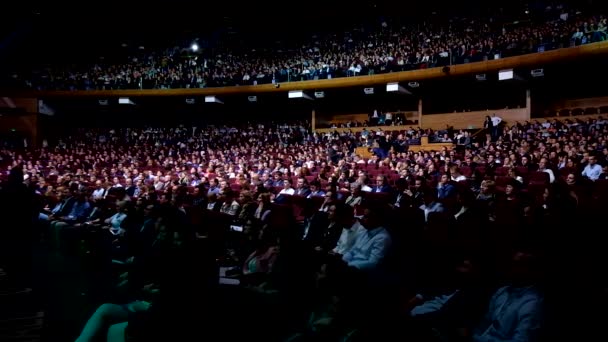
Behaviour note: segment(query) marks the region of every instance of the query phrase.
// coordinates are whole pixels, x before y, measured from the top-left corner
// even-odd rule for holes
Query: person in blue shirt
[[[350,267],[363,271],[371,271],[377,268],[386,255],[391,245],[392,240],[387,230],[382,225],[382,211],[377,208],[370,207],[364,210],[364,215],[360,222],[366,230],[358,236],[351,250],[342,256],[342,260]]]

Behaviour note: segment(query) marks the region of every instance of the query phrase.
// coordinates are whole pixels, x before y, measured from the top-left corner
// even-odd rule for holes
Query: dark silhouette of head
[[[10,171],[8,179],[9,183],[16,184],[23,183],[24,179],[24,174],[22,168],[18,167],[13,167]]]

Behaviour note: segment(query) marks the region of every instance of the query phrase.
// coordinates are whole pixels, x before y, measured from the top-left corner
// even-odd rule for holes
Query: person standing
[[[385,112],[384,125],[389,126],[391,126],[393,121],[393,114],[389,112],[387,112],[386,114]]]
[[[493,124],[492,120],[490,116],[486,116],[484,122],[483,126],[485,133],[486,137],[492,137],[493,131]]]
[[[369,126],[377,126],[380,116],[377,110],[374,110],[373,113],[370,114],[369,121]]]
[[[493,113],[491,118],[492,124],[492,141],[497,141],[500,134],[500,130],[499,128],[502,121],[502,119],[494,113]]]

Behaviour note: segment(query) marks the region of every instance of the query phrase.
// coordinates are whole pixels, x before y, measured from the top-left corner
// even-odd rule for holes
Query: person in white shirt
[[[451,179],[452,181],[457,182],[466,181],[467,179],[465,176],[460,173],[460,170],[458,166],[456,165],[454,165],[450,167],[450,171]]]
[[[370,126],[376,126],[378,124],[379,118],[379,114],[377,110],[374,110],[371,116],[370,117]]]
[[[392,124],[393,120],[393,118],[392,113],[388,112],[385,115],[385,121],[384,121],[386,126],[390,126]]]
[[[500,133],[499,126],[502,121],[502,119],[495,114],[497,113],[494,113],[491,118],[492,124],[493,126],[491,132],[492,140],[495,141],[496,141]]]
[[[124,186],[120,183],[120,181],[118,177],[114,177],[113,179],[113,183],[112,187],[115,188],[119,188]]]
[[[331,252],[335,254],[345,255],[351,251],[356,241],[360,235],[366,232],[365,228],[358,221],[354,219],[354,208],[346,206],[344,216],[345,227],[342,230],[342,232],[336,246]]]
[[[97,180],[96,183],[96,190],[93,191],[92,196],[94,200],[98,200],[104,198],[104,197],[106,193],[106,189],[104,188],[102,183],[101,180]]]
[[[494,113],[491,118],[492,122],[494,127],[498,127],[498,126],[502,121],[502,119]]]
[[[391,245],[392,241],[388,231],[382,226],[383,214],[379,208],[366,208],[364,214],[360,222],[365,229],[358,237],[351,250],[342,256],[342,260],[349,266],[364,271],[370,271],[376,269],[385,257]]]
[[[292,181],[289,179],[283,181],[283,189],[279,192],[274,200],[274,202],[279,203],[283,203],[291,196],[295,194],[295,190],[292,186]]]
[[[553,171],[549,168],[548,167],[548,160],[545,158],[541,158],[539,162],[539,167],[538,171],[547,173],[549,175],[549,179],[550,183],[554,183],[555,179],[555,176]]]
[[[279,195],[294,195],[295,191],[292,186],[292,181],[290,180],[285,180],[283,185],[283,189],[279,192]]]
[[[424,199],[424,203],[418,208],[423,211],[425,222],[429,223],[428,222],[429,216],[432,213],[442,213],[446,211],[442,203],[438,202],[437,193],[436,189],[431,189],[427,194],[426,192]]]

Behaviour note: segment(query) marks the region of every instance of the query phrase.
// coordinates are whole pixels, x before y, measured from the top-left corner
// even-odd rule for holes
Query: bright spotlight
[[[191,46],[191,50],[194,52],[198,51],[199,47],[198,44],[194,43]]]

